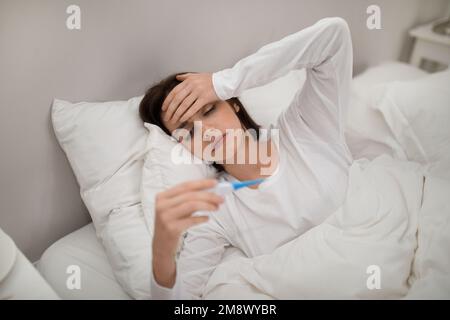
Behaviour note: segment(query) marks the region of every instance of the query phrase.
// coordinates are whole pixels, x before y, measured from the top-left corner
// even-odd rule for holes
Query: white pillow
[[[54,99],[52,109],[52,120],[55,134],[71,165],[80,186],[81,196],[91,215],[97,235],[102,242],[117,280],[132,298],[145,298],[150,286],[150,269],[144,270],[149,257],[151,241],[140,206],[140,187],[143,163],[146,152],[147,132],[138,114],[138,108],[142,97],[135,97],[125,101],[71,103],[66,101]]]
[[[381,64],[368,69],[354,78],[351,85],[351,97],[347,112],[346,135],[348,145],[355,159],[364,157],[369,159],[373,159],[381,154],[387,154],[395,158],[405,160],[406,156],[403,150],[393,134],[385,122],[381,113],[377,110],[370,108],[371,98],[371,90],[379,84],[388,83],[394,81],[406,81],[419,79],[427,75],[427,73],[417,68],[407,64],[398,62],[385,62]]]
[[[429,165],[430,173],[450,179],[450,132],[449,128],[450,114],[450,70],[439,72],[414,81],[388,83],[375,87],[371,93],[372,97],[371,107],[380,111],[389,127],[407,155],[408,159]]]
[[[369,97],[371,88],[376,85],[394,81],[407,81],[416,80],[424,77],[428,75],[428,73],[418,68],[408,64],[396,61],[385,61],[377,65],[369,68],[355,77],[352,82],[353,87],[362,97]]]
[[[13,240],[0,228],[0,250],[1,254],[0,267],[0,283],[6,278],[8,274],[12,269],[15,263],[17,255],[17,249],[15,244]]]

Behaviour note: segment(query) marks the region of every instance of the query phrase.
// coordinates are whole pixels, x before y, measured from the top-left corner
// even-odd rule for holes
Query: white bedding
[[[242,287],[248,287],[260,294],[277,299],[347,299],[402,298],[408,293],[408,283],[417,243],[418,218],[421,205],[424,169],[420,164],[396,160],[384,154],[372,161],[361,159],[354,162],[350,169],[348,190],[344,204],[324,222],[269,254],[251,258],[239,258],[231,260],[218,266],[213,273],[204,292],[206,298],[242,298]],[[375,279],[370,276],[374,267],[380,274],[375,282],[381,284],[374,288],[370,285]],[[253,298],[252,292],[246,291],[246,298]],[[224,291],[223,284],[228,287]]]
[[[101,243],[97,239],[93,226],[91,224],[72,233],[58,241],[49,248],[41,258],[38,267],[43,275],[62,298],[67,299],[130,299],[115,279],[106,255]],[[298,285],[302,279],[310,281],[310,285],[321,283],[326,286],[342,276],[334,271],[328,276],[311,278],[305,278],[305,273],[301,272],[299,261],[292,260],[291,273],[286,272],[285,282],[280,280],[280,284],[293,284],[289,291],[284,291],[269,286],[262,279],[263,274],[268,279],[278,274],[277,268],[271,268],[272,264],[264,264],[265,259],[270,262],[276,255],[259,258],[260,260],[245,259],[240,251],[234,248],[228,249],[221,265],[210,280],[206,289],[206,298],[233,298],[268,299],[280,297],[299,298],[321,297],[315,292],[306,293],[304,286]],[[359,77],[361,86],[357,88],[361,92],[370,84],[395,80],[415,79],[423,74],[414,67],[397,63],[391,63],[377,68],[373,68],[373,72]],[[66,272],[68,265],[79,265],[82,273],[82,285],[81,290],[68,290],[66,286],[68,276]],[[405,283],[406,270],[393,272],[389,273],[401,276],[389,292],[389,297],[403,297],[409,285]],[[409,281],[430,273],[430,266],[436,266],[436,261],[429,261],[431,251],[421,249],[418,253],[423,253],[422,261],[426,261],[427,265],[423,266],[415,265],[415,274]],[[423,284],[415,286],[415,296],[422,297],[427,297],[426,288],[430,292],[430,288]],[[441,295],[448,292],[447,282],[440,280],[448,275],[444,273],[434,277],[435,281],[442,283]],[[404,243],[407,248],[403,252],[405,258],[404,262],[411,262],[410,252],[413,245],[412,241]],[[334,291],[328,291],[329,297],[342,297],[343,291],[338,288]],[[361,293],[364,288],[358,287],[359,293],[351,292],[344,297],[366,297]],[[291,243],[291,247],[287,246],[280,248],[279,253],[283,250],[295,250],[296,246]],[[445,202],[439,205],[433,209],[444,208]],[[349,213],[357,213],[356,207],[352,209]],[[358,281],[358,285],[365,285],[365,282]],[[290,282],[293,276],[298,282]],[[440,245],[441,251],[448,247]],[[333,262],[331,256],[327,262]],[[434,221],[439,218],[433,216]],[[308,272],[314,272],[313,268]],[[442,195],[437,198],[442,199]],[[446,262],[441,263],[446,266]]]
[[[450,191],[450,182],[429,176],[422,193],[420,178],[421,168],[414,163],[399,163],[393,160],[379,158],[377,167],[371,162],[372,170],[365,178],[359,169],[356,176],[351,180],[353,191],[346,208],[329,219],[319,228],[280,248],[272,254],[248,260],[241,251],[235,248],[228,248],[221,264],[213,274],[205,290],[206,299],[253,299],[300,298],[450,298],[450,278],[448,246],[450,234],[450,205],[446,199]],[[59,240],[46,250],[38,265],[38,269],[62,299],[130,299],[115,279],[103,248],[96,237],[94,227],[90,224]],[[381,290],[368,290],[366,284],[368,278],[367,269],[368,265],[379,265],[381,272]],[[69,290],[65,284],[68,278],[67,269],[70,265],[79,266],[81,271],[81,290]],[[418,224],[421,231],[417,241],[413,233]],[[348,222],[352,224],[352,232],[345,231]],[[379,213],[385,213],[384,219],[374,219]],[[417,206],[423,200],[422,210],[418,211]],[[403,197],[391,196],[402,193]],[[365,180],[373,181],[368,185]]]
[[[323,223],[296,239],[276,249],[273,253],[253,258],[235,257],[219,265],[213,273],[204,291],[205,299],[436,299],[450,299],[450,252],[448,248],[450,241],[450,206],[447,199],[450,192],[450,182],[429,174],[424,166],[414,162],[406,162],[383,155],[370,162],[363,159],[354,162],[350,170],[349,187],[344,205]]]
[[[46,250],[38,263],[37,267],[40,272],[62,299],[130,299],[119,284],[114,277],[112,269],[108,261],[105,251],[96,236],[92,222],[78,230],[64,237],[56,242]],[[69,266],[78,266],[80,271],[81,288],[71,290],[66,286],[66,282],[69,276],[67,270]]]

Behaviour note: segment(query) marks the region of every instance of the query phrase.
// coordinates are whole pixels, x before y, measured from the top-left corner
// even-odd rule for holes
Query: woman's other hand
[[[172,89],[165,99],[162,106],[162,111],[165,112],[164,116],[164,120],[174,123],[178,121],[183,122],[187,120],[203,107],[208,104],[218,101],[219,99],[214,89],[212,79],[212,73],[187,73],[175,77],[182,82]]]
[[[155,223],[153,240],[152,244],[153,256],[153,275],[157,283],[165,287],[173,287],[175,280],[176,272],[175,257],[180,237],[185,230],[200,223],[206,222],[209,218],[206,216],[191,216],[194,212],[200,210],[215,211],[223,201],[223,197],[204,190],[213,187],[217,184],[217,179],[201,179],[182,183],[157,194],[155,200]]]

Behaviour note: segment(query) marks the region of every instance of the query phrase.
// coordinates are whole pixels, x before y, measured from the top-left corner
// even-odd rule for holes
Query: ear
[[[238,105],[234,103],[233,105],[236,112],[239,112],[240,108],[240,106],[238,106]]]

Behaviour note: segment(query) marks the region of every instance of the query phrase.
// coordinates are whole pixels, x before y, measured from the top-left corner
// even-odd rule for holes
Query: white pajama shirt
[[[299,89],[290,105],[271,126],[279,130],[278,156],[280,160],[276,171],[255,189],[243,188],[227,195],[217,211],[211,212],[209,221],[191,228],[187,232],[177,264],[176,285],[170,289],[158,285],[152,275],[151,294],[153,299],[201,299],[203,290],[212,272],[220,261],[225,248],[230,245],[240,249],[249,257],[266,254],[297,237],[322,222],[342,204],[346,194],[349,168],[353,160],[344,137],[344,112],[348,105],[353,59],[350,31],[342,18],[324,18],[309,27],[261,47],[258,51],[238,61],[233,67],[213,73],[213,86],[219,98],[223,100],[239,96],[244,90],[263,85],[285,75],[291,70],[305,68],[307,77],[303,87]],[[218,180],[239,181],[224,171]]]

